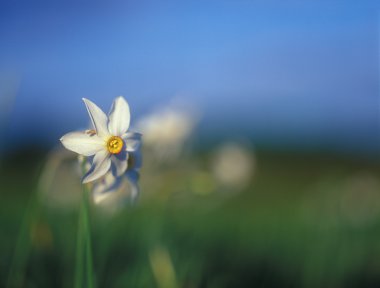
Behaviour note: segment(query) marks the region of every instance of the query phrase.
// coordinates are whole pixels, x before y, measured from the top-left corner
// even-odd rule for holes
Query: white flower
[[[95,181],[92,189],[94,202],[108,208],[116,208],[115,206],[120,207],[123,203],[128,202],[135,202],[138,197],[139,193],[138,181],[139,175],[139,170],[141,167],[141,154],[139,150],[129,154],[131,155],[128,160],[128,170],[122,175],[116,178],[115,172],[111,170],[107,172],[105,176],[100,179]]]
[[[144,135],[144,145],[150,148],[156,157],[162,160],[166,160],[176,158],[181,154],[185,143],[188,139],[193,131],[196,120],[190,108],[186,110],[176,106],[172,105],[158,110],[149,115],[146,116],[139,121],[137,125]]]
[[[115,171],[116,176],[120,176],[127,170],[129,153],[135,151],[139,148],[141,141],[141,134],[131,132],[127,132],[130,124],[130,112],[129,105],[121,95],[115,99],[112,106],[108,117],[96,104],[87,99],[83,98],[85,104],[94,128],[94,130],[89,130],[69,133],[65,135],[60,139],[62,143],[67,149],[84,156],[91,156],[91,167],[87,173],[83,176],[83,183],[87,183],[98,179],[105,175],[111,168]]]
[[[224,186],[231,188],[239,188],[241,189],[247,187],[252,179],[255,171],[255,160],[253,155],[250,150],[239,144],[235,143],[227,143],[220,147],[214,156],[212,168],[212,171],[217,181]]]

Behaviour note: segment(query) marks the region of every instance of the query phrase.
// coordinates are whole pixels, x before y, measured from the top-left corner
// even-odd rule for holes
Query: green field
[[[213,151],[211,149],[185,156],[179,160],[164,164],[151,161],[145,156],[140,180],[141,197],[135,205],[128,204],[116,213],[112,214],[96,206],[90,206],[93,263],[95,287],[343,287],[376,287],[380,280],[380,162],[376,160],[320,154],[255,151],[255,167],[249,181],[244,187],[225,187],[216,181],[211,174]],[[46,172],[47,155],[34,151],[7,155],[0,163],[1,202],[0,217],[0,287],[72,287],[76,277],[76,244],[80,187],[79,178],[70,170],[73,166],[69,159],[53,172],[58,173],[47,192],[40,192],[40,174]],[[60,199],[51,198],[49,193],[59,193]],[[70,199],[65,201],[66,192]]]

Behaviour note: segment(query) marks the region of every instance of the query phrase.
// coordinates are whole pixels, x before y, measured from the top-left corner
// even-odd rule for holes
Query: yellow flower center
[[[117,136],[113,136],[109,138],[107,142],[107,147],[108,151],[112,154],[116,154],[120,153],[123,147],[123,140],[119,137]]]

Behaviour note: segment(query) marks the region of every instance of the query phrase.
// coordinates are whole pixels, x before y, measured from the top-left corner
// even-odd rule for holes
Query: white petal
[[[112,196],[113,193],[109,192],[105,192],[107,193],[94,193],[93,195],[93,199],[95,204],[99,204],[107,199],[111,196]]]
[[[120,176],[127,170],[128,164],[128,153],[125,151],[123,151],[118,154],[112,155],[111,159],[112,163],[112,168],[114,171],[115,175]]]
[[[124,134],[128,129],[130,124],[130,111],[129,106],[125,99],[121,96],[118,96],[114,101],[112,105],[111,110],[109,114],[109,119],[108,128],[109,132],[113,135],[120,136]]]
[[[137,139],[141,140],[142,136],[142,134],[137,132],[129,132],[131,131],[124,133],[121,137],[121,138],[126,139],[128,138]]]
[[[111,164],[110,155],[108,151],[104,150],[103,150],[94,155],[91,168],[86,174],[83,178],[82,183],[87,183],[98,179],[103,176],[109,171]]]
[[[110,170],[105,176],[94,183],[93,189],[93,193],[94,197],[99,195],[101,194],[105,194],[115,192],[119,187],[121,182],[121,178],[119,177],[115,177],[113,173]],[[95,202],[97,202],[96,200],[95,198]]]
[[[65,148],[72,151],[85,156],[91,156],[104,149],[105,145],[104,141],[96,135],[91,135],[87,133],[77,131],[79,132],[73,132],[65,134],[60,140]]]
[[[131,201],[132,203],[136,202],[140,192],[138,184],[139,174],[136,170],[128,170],[126,174],[130,187],[131,191],[130,198],[131,196]]]
[[[106,115],[96,104],[89,100],[85,98],[81,99],[83,100],[85,104],[90,117],[95,130],[100,137],[106,137],[110,134],[107,127],[108,119]]]
[[[126,139],[125,142],[126,147],[126,151],[130,152],[137,151],[141,146],[141,140],[131,139]]]
[[[136,203],[139,196],[140,192],[138,185],[132,184],[131,185],[131,201],[132,203]]]
[[[122,138],[124,139],[125,143],[125,150],[126,150],[130,152],[136,151],[140,148],[142,143],[141,140],[142,134],[133,132],[128,132],[124,134],[123,134]]]

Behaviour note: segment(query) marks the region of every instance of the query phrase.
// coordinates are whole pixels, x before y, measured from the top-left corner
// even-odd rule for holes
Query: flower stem
[[[79,211],[78,222],[77,242],[76,259],[75,283],[75,288],[82,288],[83,286],[83,255],[84,253],[83,248],[84,244],[83,233],[82,234],[83,228],[82,218],[83,210],[83,200]]]
[[[84,229],[86,237],[86,244],[85,242],[86,248],[86,267],[87,281],[88,287],[94,287],[93,278],[94,277],[93,272],[93,264],[92,253],[91,232],[90,228],[89,211],[89,193],[88,189],[85,188],[85,193],[83,193],[85,198],[84,203],[85,201],[84,225]]]
[[[81,205],[79,213],[78,229],[77,240],[76,269],[75,286],[77,288],[87,287],[91,288],[94,287],[94,281],[93,266],[92,253],[91,236],[89,212],[89,191],[86,185],[83,189]]]

